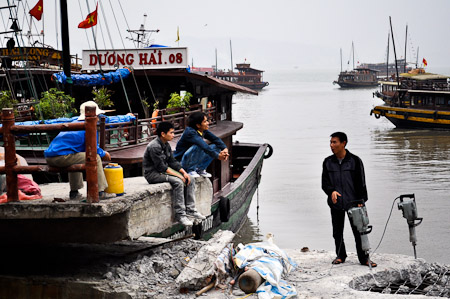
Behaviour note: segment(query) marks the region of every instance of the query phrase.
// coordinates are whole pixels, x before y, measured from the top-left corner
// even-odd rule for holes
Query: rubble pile
[[[204,241],[189,240],[185,240],[176,243],[172,243],[171,246],[155,248],[148,252],[137,256],[133,261],[109,266],[108,270],[103,276],[104,281],[98,289],[106,293],[126,293],[132,298],[190,298],[191,296],[187,294],[180,294],[179,286],[175,280],[188,263],[205,243]],[[192,298],[196,297],[192,292]]]
[[[450,266],[447,266],[435,263],[428,263],[422,261],[406,268],[400,269],[390,269],[372,274],[367,274],[353,279],[350,283],[351,288],[361,291],[379,292],[385,294],[414,295],[420,295],[442,297],[446,297],[450,298]]]

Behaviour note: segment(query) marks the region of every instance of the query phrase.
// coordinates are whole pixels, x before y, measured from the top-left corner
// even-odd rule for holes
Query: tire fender
[[[220,196],[219,206],[219,210],[220,218],[221,222],[228,222],[230,218],[231,214],[231,206],[229,198]]]

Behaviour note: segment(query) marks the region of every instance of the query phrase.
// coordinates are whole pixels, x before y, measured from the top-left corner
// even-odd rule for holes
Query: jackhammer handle
[[[414,227],[420,225],[422,223],[423,219],[422,217],[415,219],[420,222],[416,223],[414,223]]]
[[[400,195],[400,201],[403,201],[403,198],[415,198],[415,194],[402,194],[404,195]]]

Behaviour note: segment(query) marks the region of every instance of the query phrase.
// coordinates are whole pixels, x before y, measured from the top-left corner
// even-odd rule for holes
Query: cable
[[[401,197],[396,197],[393,202],[391,208],[388,218],[385,225],[384,230],[382,234],[381,238],[377,246],[373,252],[370,253],[373,254],[374,254],[379,247],[380,246],[385,234],[390,218],[392,214],[393,208],[396,200],[400,198]]]

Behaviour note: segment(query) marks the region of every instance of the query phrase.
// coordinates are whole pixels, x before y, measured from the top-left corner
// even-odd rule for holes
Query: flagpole
[[[68,21],[67,4],[67,0],[60,0],[61,22],[62,45],[63,55],[63,69],[66,76],[67,77],[66,81],[65,90],[68,95],[72,96],[72,86],[73,84],[71,76],[70,46],[69,37]]]

